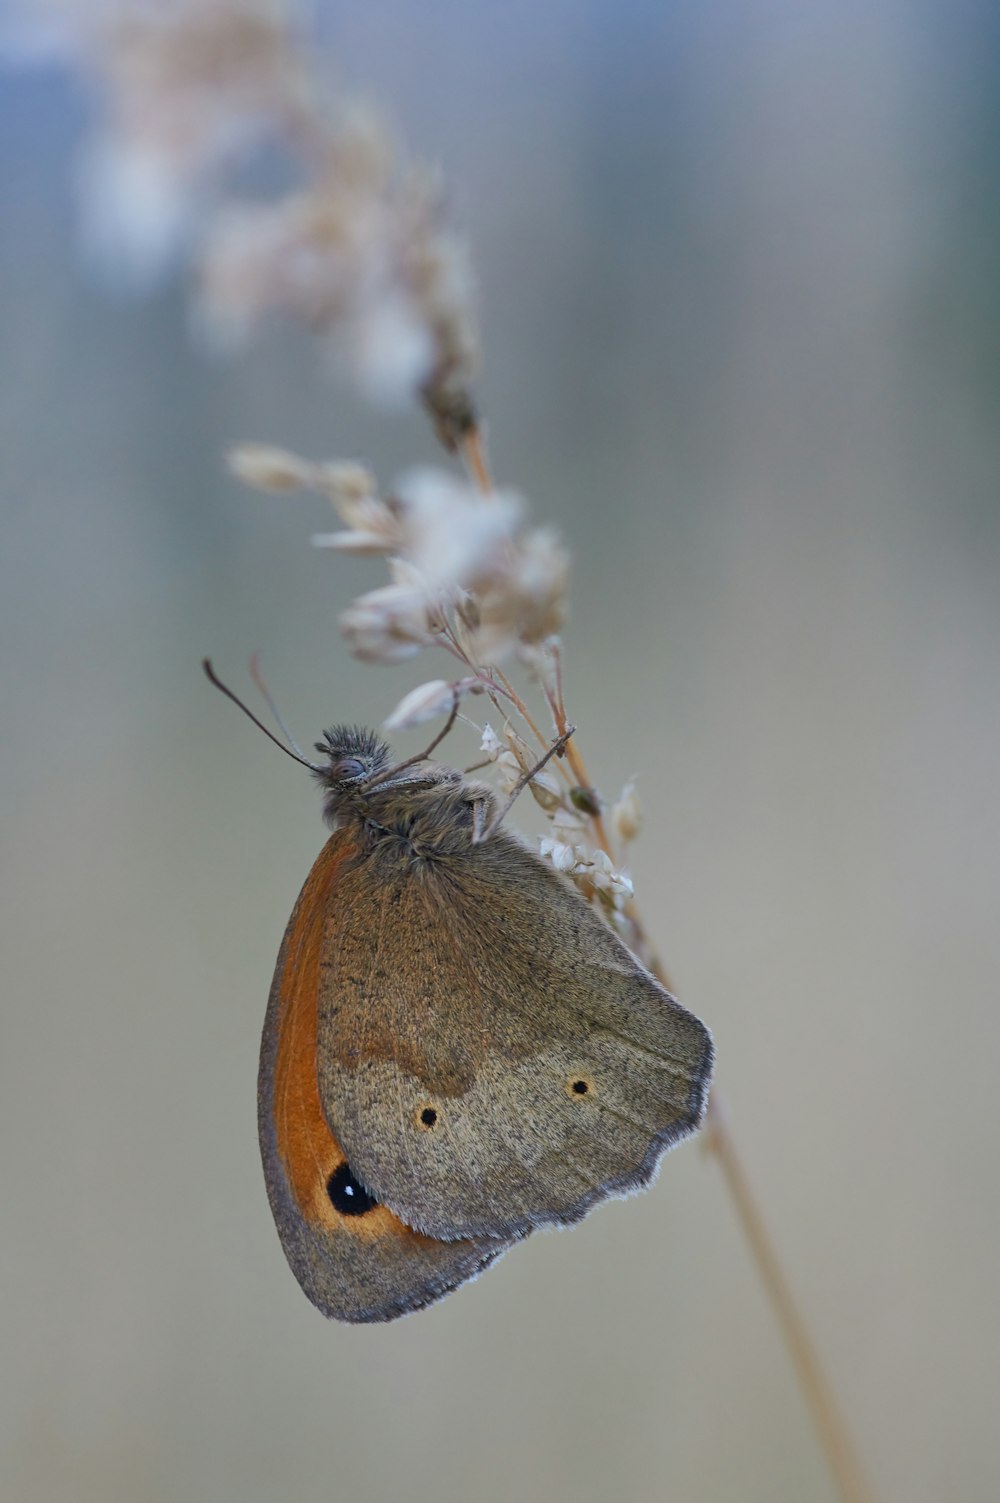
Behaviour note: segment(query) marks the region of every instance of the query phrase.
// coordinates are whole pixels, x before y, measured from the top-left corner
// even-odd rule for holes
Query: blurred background
[[[478,267],[485,352],[482,395],[495,470],[570,542],[576,566],[568,649],[570,711],[604,792],[636,774],[648,819],[632,861],[638,896],[680,994],[715,1030],[722,1091],[759,1198],[881,1501],[997,1498],[997,1261],[1000,627],[997,391],[1000,118],[996,13],[986,4],[678,3],[512,0],[503,6],[377,0],[325,7],[323,37],[336,76],[380,99],[410,144],[443,164]],[[303,741],[337,718],[376,723],[435,663],[364,669],[337,639],[337,611],[383,577],[380,566],[309,550],[308,534],[331,525],[324,502],[250,493],[225,475],[223,453],[244,438],[373,463],[382,479],[439,454],[421,416],[365,406],[299,332],[278,328],[234,362],[210,361],[193,340],[182,279],[131,301],[99,283],[80,254],[74,183],[94,104],[73,71],[5,65],[0,77],[0,429],[4,742],[1,1114],[4,1149],[1,1490],[17,1503],[218,1500],[658,1499],[705,1503],[834,1498],[821,1453],[715,1165],[692,1143],[668,1158],[653,1192],[518,1248],[482,1281],[408,1321],[362,1329],[325,1324],[288,1272],[267,1209],[255,1140],[255,1055],[274,958],[293,900],[324,835],[314,788],[203,681],[203,653],[238,687],[257,647],[286,716]]]

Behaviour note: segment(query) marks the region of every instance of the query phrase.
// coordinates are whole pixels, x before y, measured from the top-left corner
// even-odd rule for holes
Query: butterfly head
[[[427,763],[422,756],[394,763],[389,748],[370,731],[355,727],[339,726],[325,732],[322,740],[314,744],[320,755],[318,763],[310,764],[314,776],[324,792],[324,818],[334,828],[346,819],[355,818],[364,823],[409,824],[422,794],[426,795],[444,785],[461,784],[462,774],[441,764]]]
[[[315,770],[315,776],[323,788],[331,795],[350,798],[352,792],[361,791],[369,781],[387,770],[391,764],[391,755],[388,747],[377,738],[373,732],[359,727],[337,726],[324,732],[322,740],[315,743],[316,750],[320,753],[320,763]]]

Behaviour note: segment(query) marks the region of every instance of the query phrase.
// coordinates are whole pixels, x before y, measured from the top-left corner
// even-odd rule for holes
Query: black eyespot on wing
[[[595,1088],[592,1078],[577,1074],[572,1074],[565,1080],[564,1087],[567,1095],[572,1099],[580,1099],[593,1094]]]
[[[588,1083],[582,1079],[577,1079],[572,1084],[572,1089],[574,1093],[579,1095],[586,1094],[589,1089]]]
[[[342,1215],[355,1216],[364,1215],[379,1204],[354,1177],[347,1162],[340,1165],[331,1176],[327,1184],[327,1191],[333,1207]]]
[[[422,1124],[426,1127],[431,1128],[437,1123],[437,1111],[432,1107],[426,1107],[421,1112],[420,1117]]]

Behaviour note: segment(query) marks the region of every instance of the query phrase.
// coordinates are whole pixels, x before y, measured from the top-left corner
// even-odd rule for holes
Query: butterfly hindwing
[[[485,1237],[443,1241],[414,1230],[368,1192],[331,1129],[320,1098],[317,1058],[317,1033],[322,954],[337,930],[342,874],[356,852],[350,833],[340,832],[331,838],[313,867],[288,926],[275,973],[263,1035],[258,1092],[260,1142],[269,1199],[286,1257],[305,1293],[326,1315],[349,1321],[384,1321],[423,1307],[480,1273],[514,1240]]]

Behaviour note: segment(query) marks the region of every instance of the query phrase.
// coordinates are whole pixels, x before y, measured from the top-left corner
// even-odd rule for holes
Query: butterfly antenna
[[[263,678],[260,666],[260,651],[252,653],[250,664],[250,672],[254,682],[269,708],[271,713],[289,745],[297,756],[303,761],[307,761],[304,754],[291,734]]]
[[[221,692],[239,707],[248,718],[280,749],[292,759],[314,772],[322,771],[321,767],[305,758],[297,749],[292,750],[276,737],[231,689],[219,679],[215,672],[210,659],[206,658],[202,660],[202,668],[210,682]]]

